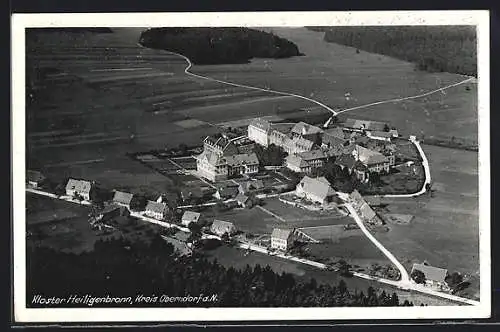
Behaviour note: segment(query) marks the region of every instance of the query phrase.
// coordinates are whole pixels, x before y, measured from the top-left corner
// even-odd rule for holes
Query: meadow
[[[147,49],[136,45],[141,29],[129,28],[103,34],[28,31],[26,44],[27,98],[26,111],[27,127],[27,167],[40,169],[50,177],[61,178],[71,176],[95,180],[111,188],[149,188],[162,192],[175,187],[174,181],[131,159],[125,154],[177,146],[182,143],[189,146],[198,145],[206,135],[217,132],[219,123],[242,120],[258,116],[303,116],[299,109],[318,105],[300,99],[244,89],[188,76],[184,72],[186,61],[165,51]],[[373,102],[418,94],[466,79],[456,74],[415,71],[412,64],[385,56],[363,52],[357,54],[353,48],[325,42],[322,33],[300,28],[272,28],[273,32],[296,43],[304,56],[287,59],[254,59],[248,64],[194,66],[191,72],[233,82],[295,93],[314,98],[333,107],[352,107]],[[411,225],[391,225],[390,232],[376,234],[377,238],[409,268],[412,262],[426,259],[432,264],[476,275],[478,270],[478,222],[477,153],[429,146],[424,146],[430,162],[435,198],[388,199],[390,212],[416,215]],[[404,136],[412,134],[428,137],[454,137],[477,141],[477,84],[471,83],[422,98],[370,107],[342,114],[342,118],[351,117],[388,121]],[[292,220],[303,219],[288,225],[298,227],[350,223],[350,218],[336,217],[329,220],[270,202],[263,207]],[[270,232],[270,228],[245,216],[241,218],[242,227]],[[256,218],[269,221],[274,217],[252,211]],[[348,101],[344,96],[347,92],[352,96]]]

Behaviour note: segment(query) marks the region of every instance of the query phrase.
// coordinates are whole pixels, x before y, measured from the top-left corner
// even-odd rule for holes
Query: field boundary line
[[[211,81],[232,86],[271,93],[281,95],[294,97],[308,101],[314,103],[331,112],[334,116],[339,113],[328,106],[314,99],[293,93],[274,90],[247,85],[230,82],[214,78],[193,73],[190,70],[193,65],[190,59],[182,54],[171,51],[165,50],[161,50],[163,51],[183,58],[187,62],[187,66],[184,70],[184,73],[189,76]],[[145,48],[144,46],[138,43],[139,46]]]

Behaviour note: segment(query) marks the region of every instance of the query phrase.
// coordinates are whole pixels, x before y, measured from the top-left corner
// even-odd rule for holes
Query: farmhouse
[[[165,219],[168,209],[167,204],[162,202],[148,201],[144,214],[149,217],[159,220],[161,220]]]
[[[191,243],[188,243],[188,237],[189,237],[188,233],[182,232],[177,232],[177,233],[171,236],[166,236],[162,235],[161,237],[168,243],[172,244],[174,248],[175,251],[179,253],[180,256],[188,256],[193,253],[192,252],[192,247]]]
[[[222,235],[226,234],[230,236],[235,234],[237,230],[234,224],[230,222],[215,219],[213,222],[210,229],[211,232],[219,236],[224,236]]]
[[[238,190],[241,193],[246,194],[254,192],[257,192],[265,188],[264,184],[262,180],[258,179],[259,180],[251,180],[240,183]]]
[[[72,197],[76,195],[80,196],[84,199],[88,201],[90,200],[90,193],[92,189],[92,185],[90,181],[72,179],[70,178],[66,186],[66,195]]]
[[[252,199],[248,196],[242,193],[239,193],[235,198],[238,203],[238,206],[245,208],[249,208],[252,207],[253,203]]]
[[[123,206],[116,204],[110,204],[106,206],[105,206],[103,210],[101,211],[100,212],[98,216],[98,220],[105,221],[111,220],[113,219],[121,216],[128,217],[130,214],[129,209],[124,206]]]
[[[238,187],[236,186],[221,186],[217,188],[215,194],[214,192],[214,196],[216,199],[223,200],[234,198],[238,193]]]
[[[200,218],[201,214],[197,212],[191,211],[185,211],[182,216],[181,219],[181,223],[182,225],[187,227],[190,223],[194,222],[198,222]]]
[[[421,264],[415,263],[412,268],[411,274],[412,273],[416,270],[422,271],[425,276],[426,282],[426,284],[433,285],[446,285],[445,280],[445,279],[447,275],[447,270],[445,269],[435,267],[425,264]]]
[[[41,172],[32,170],[27,170],[26,178],[27,184],[33,188],[38,188],[46,179],[46,178]]]
[[[294,239],[294,230],[292,229],[288,229],[274,228],[271,235],[271,248],[280,250],[285,251],[289,250],[293,245]]]
[[[337,197],[336,193],[326,178],[322,177],[317,178],[313,178],[305,176],[296,187],[295,194],[300,197],[322,204],[330,203]]]
[[[287,168],[295,172],[309,174],[315,169],[322,167],[327,159],[328,155],[325,151],[317,149],[317,150],[308,151],[293,155],[288,155],[285,160],[285,164]]]
[[[133,195],[133,194],[125,192],[119,191],[115,191],[112,201],[117,204],[125,207],[130,208],[130,202],[132,201]]]
[[[375,172],[379,173],[383,171],[389,172],[390,168],[390,159],[382,154],[376,151],[371,150],[363,147],[359,145],[351,145],[347,151],[353,156],[355,160],[359,161],[366,166],[369,172]]]

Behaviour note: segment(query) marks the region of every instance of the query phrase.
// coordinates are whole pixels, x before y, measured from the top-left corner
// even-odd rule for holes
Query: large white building
[[[314,141],[309,139],[311,134],[314,135],[321,133],[314,129],[318,127],[308,125],[302,122],[296,125],[289,134],[281,131],[276,128],[272,128],[271,124],[268,121],[259,118],[252,120],[248,127],[248,138],[261,145],[266,147],[272,144],[282,147],[284,151],[290,154],[295,154],[313,150],[315,146]],[[305,136],[299,134],[304,132]]]
[[[271,130],[271,125],[268,121],[258,118],[252,120],[248,127],[248,138],[263,146],[267,147],[270,143],[269,142],[269,134]]]

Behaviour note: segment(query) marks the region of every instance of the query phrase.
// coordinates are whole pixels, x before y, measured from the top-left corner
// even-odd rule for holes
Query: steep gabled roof
[[[285,159],[287,164],[290,165],[297,167],[305,167],[309,166],[309,163],[303,159],[303,158],[298,155],[290,154],[292,155],[288,155]]]
[[[301,135],[310,135],[324,132],[321,128],[311,125],[301,121],[301,122],[295,124],[291,131],[294,133]]]
[[[83,180],[69,179],[67,184],[66,186],[66,190],[74,190],[81,193],[90,193],[91,187],[91,183],[88,181]]]
[[[314,160],[327,158],[327,156],[323,150],[317,149],[315,150],[307,151],[299,153],[298,156],[304,160],[306,161],[310,161]]]
[[[149,211],[156,213],[163,213],[167,210],[167,206],[166,203],[161,203],[153,201],[148,201],[146,206],[146,210]]]
[[[226,163],[231,166],[255,165],[260,164],[257,156],[256,153],[252,152],[253,153],[237,154],[233,155],[224,157],[220,160],[220,163]]]
[[[133,194],[125,192],[119,191],[115,191],[115,193],[113,199],[114,202],[124,204],[129,205],[133,197]]]
[[[218,232],[216,231],[225,232],[232,230],[230,229],[235,229],[235,225],[233,223],[226,221],[215,219],[212,224],[210,229],[211,229],[212,232]]]
[[[279,239],[284,240],[288,240],[293,233],[293,229],[286,229],[278,228],[274,228],[271,235],[271,238]]]
[[[201,215],[200,213],[192,211],[185,211],[183,215],[182,216],[182,221],[185,221],[189,223],[198,221]]]
[[[329,135],[327,136],[333,137],[344,140],[345,136],[345,134],[344,130],[340,127],[332,127],[334,128],[329,128],[324,131],[324,135]]]
[[[45,176],[39,171],[31,170],[27,170],[26,177],[29,180],[27,181],[32,181],[37,182],[45,180]]]
[[[423,272],[427,280],[430,280],[438,282],[444,282],[447,275],[447,270],[445,269],[435,267],[428,265],[421,264],[415,263],[413,266],[412,271],[417,270]]]
[[[240,183],[240,186],[243,191],[258,190],[262,189],[264,188],[264,184],[262,180],[258,179],[256,180],[254,180],[246,181],[242,183]]]
[[[341,138],[336,136],[331,135],[327,133],[325,133],[322,138],[322,143],[329,146],[334,147],[338,146],[343,147],[343,146],[346,141],[344,137]],[[344,135],[343,132],[342,135]]]
[[[238,202],[242,204],[244,204],[250,199],[249,196],[246,195],[242,193],[238,193],[238,194],[235,199]]]
[[[303,191],[307,193],[312,194],[316,196],[321,199],[324,199],[328,197],[336,194],[335,190],[331,186],[328,180],[324,177],[313,178],[306,176],[299,182],[298,186],[301,186]]]

